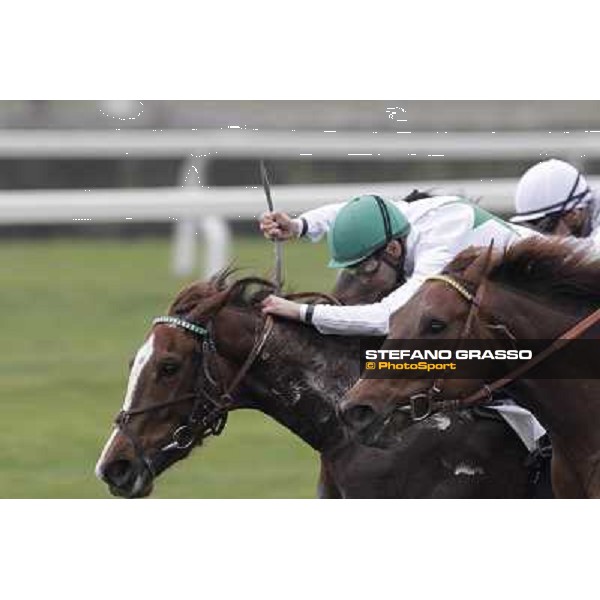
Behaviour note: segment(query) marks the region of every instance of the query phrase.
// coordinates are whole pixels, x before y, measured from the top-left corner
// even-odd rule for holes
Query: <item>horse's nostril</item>
[[[108,482],[118,488],[126,487],[132,478],[134,470],[132,462],[125,459],[117,460],[110,463],[104,468],[104,477]]]
[[[353,405],[345,410],[343,414],[344,415],[344,419],[350,426],[361,429],[372,423],[376,415],[374,409],[367,405]]]

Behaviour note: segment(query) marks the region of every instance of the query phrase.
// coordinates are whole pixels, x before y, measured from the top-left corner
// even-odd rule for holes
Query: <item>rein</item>
[[[161,465],[168,461],[167,456],[174,452],[187,450],[211,435],[217,436],[221,434],[226,424],[228,413],[235,404],[233,395],[264,347],[273,328],[273,319],[269,314],[265,320],[261,333],[240,369],[228,386],[225,386],[217,367],[217,378],[213,377],[210,372],[207,359],[216,354],[216,348],[213,338],[211,321],[205,327],[183,318],[168,316],[157,317],[152,321],[153,326],[162,324],[181,329],[200,339],[202,344],[198,368],[202,367],[205,377],[214,388],[213,393],[207,392],[200,384],[200,377],[196,378],[195,390],[178,398],[143,408],[120,411],[115,420],[115,425],[131,443],[139,460],[146,466],[152,477],[156,477],[160,471]],[[133,416],[150,413],[185,402],[193,400],[193,406],[186,422],[173,431],[171,442],[162,447],[155,456],[149,457],[143,450],[139,440],[127,425]]]
[[[437,379],[428,391],[417,393],[410,397],[409,409],[413,420],[418,421],[426,418],[434,412],[449,410],[454,410],[470,407],[492,399],[494,392],[505,387],[541,363],[555,352],[583,334],[589,329],[600,321],[600,308],[582,319],[556,339],[541,352],[526,362],[513,369],[506,375],[489,384],[484,384],[474,392],[464,398],[444,399],[435,399],[442,393],[442,386]],[[458,292],[461,297],[472,305],[459,340],[465,339],[471,327],[472,320],[480,307],[484,292],[485,273],[484,269],[484,277],[480,283],[475,295],[471,294],[465,287],[448,275],[438,275],[430,276],[426,280],[434,280],[444,282]],[[424,411],[419,410],[421,401],[426,401]]]

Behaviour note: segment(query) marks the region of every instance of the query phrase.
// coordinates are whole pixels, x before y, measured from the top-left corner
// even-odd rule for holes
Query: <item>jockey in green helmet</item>
[[[262,216],[260,226],[266,238],[277,240],[286,240],[302,236],[317,241],[327,233],[331,259],[328,266],[336,268],[368,269],[371,263],[385,262],[397,268],[399,286],[379,302],[357,306],[309,305],[297,303],[275,296],[269,296],[263,303],[263,312],[310,323],[322,333],[349,335],[387,335],[390,316],[412,296],[427,277],[438,273],[462,250],[470,246],[486,246],[493,240],[496,248],[500,249],[519,239],[535,234],[532,230],[507,223],[464,199],[456,196],[441,196],[408,202],[384,199],[376,195],[362,195],[346,203],[329,205],[309,211],[294,220],[284,213],[268,213]]]
[[[376,252],[385,248],[394,240],[405,238],[410,231],[410,224],[402,212],[390,201],[374,195],[365,195],[352,199],[341,209],[328,233],[327,238],[331,259],[328,267],[335,268],[342,268],[351,267],[367,259]]]

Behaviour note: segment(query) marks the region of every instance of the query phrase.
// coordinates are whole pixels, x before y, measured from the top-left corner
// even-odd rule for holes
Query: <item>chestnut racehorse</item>
[[[229,410],[248,408],[265,412],[300,437],[322,455],[319,497],[409,497],[528,497],[530,489],[526,466],[527,450],[505,423],[493,418],[476,418],[470,410],[434,416],[407,428],[410,419],[399,413],[384,427],[372,431],[367,447],[351,437],[338,412],[339,401],[359,377],[358,341],[346,337],[323,336],[309,326],[284,320],[263,319],[259,301],[274,290],[271,283],[251,277],[230,283],[226,272],[210,281],[192,284],[177,296],[166,316],[157,318],[133,362],[123,409],[116,418],[116,426],[97,464],[96,474],[107,483],[113,495],[140,497],[150,494],[154,479],[170,465],[186,456],[208,436],[222,432]],[[467,466],[477,462],[486,472],[473,474]]]
[[[484,402],[493,390],[503,388],[522,406],[532,411],[549,433],[553,445],[552,480],[555,493],[560,497],[600,497],[600,401],[600,379],[590,378],[600,365],[597,352],[588,352],[574,361],[553,363],[553,379],[539,379],[533,374],[563,342],[583,335],[597,340],[600,299],[600,260],[592,245],[567,240],[530,238],[514,245],[502,254],[479,249],[467,249],[448,265],[443,275],[430,278],[410,301],[392,316],[389,339],[450,340],[474,339],[503,340],[550,340],[545,350],[525,366],[512,370],[508,367],[504,376],[493,380],[485,369],[478,373],[481,379],[442,379],[435,382],[422,378],[400,379],[360,379],[341,404],[346,421],[357,422],[356,415],[360,417],[361,427],[385,420],[397,412],[418,411],[424,414]]]

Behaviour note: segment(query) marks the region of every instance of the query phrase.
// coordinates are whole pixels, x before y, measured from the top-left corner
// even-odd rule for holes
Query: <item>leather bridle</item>
[[[410,404],[397,407],[400,412],[409,412],[413,420],[417,421],[425,419],[435,412],[461,409],[484,403],[493,399],[493,394],[518,379],[571,341],[581,336],[589,329],[600,321],[600,308],[582,319],[556,339],[542,351],[526,362],[518,366],[505,375],[489,384],[485,383],[474,392],[463,398],[442,399],[444,378],[436,379],[429,389],[412,395],[409,399]],[[487,269],[487,264],[483,271],[483,275],[477,287],[475,295],[471,293],[460,283],[448,275],[437,275],[429,276],[426,280],[440,281],[451,287],[465,300],[471,304],[459,341],[466,339],[481,307],[485,288]]]
[[[197,372],[194,390],[175,399],[137,409],[121,410],[114,421],[115,426],[129,441],[135,452],[137,458],[154,478],[168,466],[186,454],[190,449],[211,435],[216,436],[221,434],[226,424],[229,411],[235,406],[234,396],[253,364],[264,348],[274,326],[274,321],[271,315],[267,315],[251,350],[238,372],[230,383],[226,386],[215,359],[216,349],[214,339],[212,318],[204,326],[185,318],[172,316],[163,316],[153,319],[152,326],[165,325],[181,329],[197,338],[201,343],[201,349],[197,354]],[[192,401],[192,409],[185,422],[173,431],[170,441],[149,457],[143,449],[139,439],[128,426],[131,418],[140,415],[150,413]],[[285,295],[288,299],[319,298],[335,304],[341,304],[336,298],[327,294],[318,292],[302,292]],[[214,362],[216,377],[211,373],[210,362]],[[206,381],[211,386],[207,392]]]
[[[445,409],[440,406],[448,400],[437,400],[442,394],[445,381],[445,377],[440,377],[435,379],[433,383],[427,390],[411,395],[409,399],[411,405],[404,407],[399,407],[401,411],[410,411],[411,418],[415,421],[419,421],[428,418],[432,413]],[[484,286],[483,285],[484,277],[482,277],[475,294],[472,294],[464,285],[448,275],[440,274],[427,277],[425,281],[440,281],[451,287],[464,299],[470,304],[470,309],[457,342],[457,349],[462,340],[466,339],[473,325],[483,297]]]
[[[268,315],[265,319],[262,329],[245,361],[231,382],[226,386],[215,361],[216,349],[214,341],[212,320],[208,321],[205,327],[182,317],[166,316],[157,317],[153,321],[153,326],[164,325],[181,329],[199,339],[201,343],[201,349],[197,354],[197,372],[194,390],[175,399],[137,409],[121,410],[114,421],[116,427],[130,442],[140,463],[144,465],[153,478],[175,460],[186,454],[189,449],[211,435],[217,436],[221,434],[226,424],[228,414],[235,404],[234,395],[256,359],[262,351],[273,328],[273,319]],[[170,441],[151,456],[144,451],[138,437],[133,433],[128,425],[132,418],[139,415],[151,413],[192,400],[192,408],[185,422],[173,431]],[[208,362],[214,362],[216,370],[216,377],[212,373]],[[207,391],[206,381],[211,386]]]

